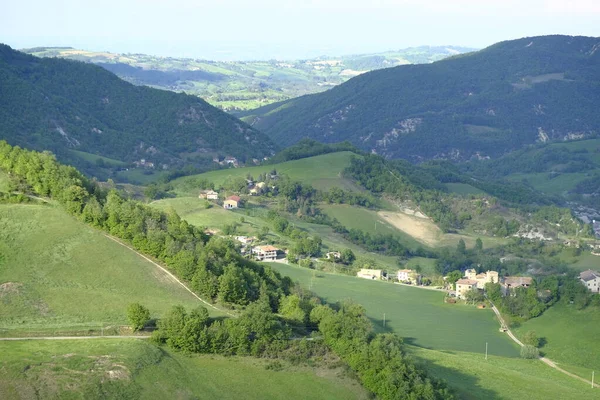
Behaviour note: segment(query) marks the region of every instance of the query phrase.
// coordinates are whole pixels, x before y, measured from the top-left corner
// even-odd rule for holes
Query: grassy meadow
[[[581,400],[598,398],[599,389],[593,389],[588,385],[551,368],[537,360],[528,360],[517,358],[509,358],[490,355],[487,360],[480,353],[438,351],[409,346],[408,350],[415,360],[425,366],[432,375],[447,381],[450,386],[454,388],[461,399],[468,400],[502,400],[523,399],[536,400],[559,399],[576,399]]]
[[[600,314],[596,308],[592,307],[582,310],[577,310],[573,305],[557,304],[547,310],[539,317],[527,321],[514,330],[518,336],[522,336],[528,331],[535,331],[539,338],[543,338],[543,345],[540,349],[546,356],[554,361],[562,368],[586,378],[590,380],[592,370],[600,371],[600,352],[596,350],[600,336]]]
[[[314,399],[367,399],[367,395],[356,381],[339,375],[340,369],[293,367],[283,362],[275,369],[272,362],[253,358],[198,355],[187,355],[172,352],[165,348],[159,348],[144,340],[118,339],[86,340],[0,342],[0,398],[8,400],[17,399],[56,398],[83,399],[125,398],[134,399],[195,399],[199,398],[222,399],[240,398],[247,399],[274,399],[291,398]]]
[[[102,156],[81,151],[75,150],[69,150],[72,154],[82,159],[95,164],[98,160],[102,160],[106,165],[113,166],[123,166],[127,165],[125,162]]]
[[[262,173],[267,173],[276,168],[277,173],[286,175],[292,179],[307,183],[320,190],[327,190],[333,187],[340,187],[346,190],[361,190],[349,180],[342,178],[342,172],[349,165],[351,157],[357,156],[351,152],[337,152],[318,156],[276,164],[243,168],[232,168],[214,171],[192,176],[179,178],[173,181],[174,191],[179,196],[197,196],[199,191],[204,188],[197,187],[196,182],[200,179],[205,179],[214,183],[217,188],[228,179],[240,177],[244,178],[249,174],[256,178]]]
[[[485,343],[488,342],[490,354],[507,357],[518,357],[518,347],[504,334],[499,332],[499,325],[490,309],[478,309],[472,305],[448,304],[443,303],[444,293],[437,291],[417,288],[380,281],[372,281],[350,276],[325,273],[289,265],[272,263],[272,267],[283,275],[289,276],[295,281],[299,281],[301,285],[312,290],[328,302],[334,302],[346,299],[350,299],[364,306],[377,331],[392,330],[405,338],[406,342],[415,346],[439,350],[462,351],[477,353],[485,353]],[[383,320],[385,313],[385,327]]]
[[[150,309],[152,317],[160,317],[174,305],[181,304],[188,308],[198,307],[201,303],[170,277],[136,254],[68,215],[58,208],[48,205],[0,205],[0,335],[9,336],[16,333],[29,334],[93,329],[116,324],[127,324],[126,309],[131,302],[140,302]]]

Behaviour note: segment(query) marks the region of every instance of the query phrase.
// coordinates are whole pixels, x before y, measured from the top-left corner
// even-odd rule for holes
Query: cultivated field
[[[367,395],[358,383],[348,378],[339,377],[339,369],[313,369],[305,367],[291,367],[284,362],[272,369],[273,362],[253,358],[189,355],[172,352],[164,348],[159,348],[143,340],[107,339],[91,340],[36,341],[22,342],[0,342],[0,398],[7,400],[47,398],[92,399],[118,398],[139,399],[195,399],[199,398],[216,399],[287,399],[291,398],[314,399],[366,399]]]
[[[0,335],[25,334],[80,331],[91,329],[96,330],[115,324],[126,324],[126,308],[130,302],[140,302],[150,309],[152,317],[160,317],[175,304],[181,304],[188,308],[197,307],[201,303],[171,278],[148,261],[63,212],[54,206],[24,205],[0,205]]]
[[[214,171],[192,176],[176,179],[172,183],[178,196],[197,196],[201,188],[195,183],[202,178],[214,183],[217,187],[221,185],[228,179],[240,177],[245,178],[249,173],[256,179],[260,173],[267,173],[275,169],[278,174],[284,174],[295,180],[312,185],[317,189],[327,190],[333,187],[340,187],[346,190],[360,190],[351,181],[341,177],[342,171],[349,165],[351,157],[356,156],[353,152],[337,152],[303,159],[290,161],[278,164],[243,168],[233,168]]]
[[[299,267],[280,264],[271,264],[274,269],[309,288],[330,303],[346,299],[350,299],[364,306],[378,331],[392,330],[404,337],[406,342],[412,345],[439,350],[485,353],[485,342],[488,342],[490,354],[508,357],[518,356],[517,346],[504,334],[499,332],[499,326],[492,311],[488,309],[481,310],[473,306],[447,304],[443,303],[444,293],[437,291],[410,287],[379,281],[372,281],[350,276],[329,274]],[[385,313],[385,327],[383,320]]]

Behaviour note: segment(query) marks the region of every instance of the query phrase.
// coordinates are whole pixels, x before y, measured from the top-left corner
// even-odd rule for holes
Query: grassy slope
[[[74,150],[70,150],[71,153],[82,159],[94,163],[98,161],[96,160],[101,160],[108,165],[115,166],[122,166],[127,165],[126,163],[121,161],[106,157],[81,151]]]
[[[0,295],[0,328],[11,330],[56,330],[115,324],[126,324],[125,309],[130,302],[140,302],[149,308],[153,317],[162,316],[172,305],[181,304],[189,308],[198,306],[200,302],[178,284],[154,266],[131,251],[107,238],[102,234],[67,215],[59,209],[51,206],[17,205],[0,205],[0,284],[5,284]]]
[[[326,190],[335,186],[341,187],[347,190],[359,190],[353,183],[341,177],[342,171],[349,165],[351,156],[357,156],[351,152],[337,152],[278,164],[243,168],[233,168],[209,172],[191,177],[185,177],[177,179],[172,182],[178,195],[197,195],[201,188],[194,186],[195,178],[205,179],[212,182],[218,187],[229,178],[245,177],[249,174],[256,178],[262,173],[266,173],[274,169],[280,174],[284,174],[295,180],[311,184],[317,189]]]
[[[377,234],[394,235],[404,245],[411,249],[415,249],[423,245],[409,235],[397,229],[378,216],[376,211],[370,210],[363,208],[347,205],[331,205],[326,205],[322,207],[323,211],[330,216],[336,218],[341,224],[350,229],[358,229],[371,234]]]
[[[339,399],[366,398],[364,391],[357,383],[345,378],[340,378],[331,372],[299,367],[285,367],[282,371],[266,370],[267,361],[249,358],[185,355],[158,348],[147,342],[139,340],[95,340],[91,341],[31,342],[6,342],[0,343],[0,398],[5,399],[56,398],[133,398],[156,399],[174,398],[181,399],[207,398],[214,399],[242,398],[246,399],[317,398]]]
[[[541,349],[549,358],[558,363],[561,367],[590,379],[592,370],[600,371],[600,354],[597,350],[600,333],[600,313],[594,307],[583,310],[576,310],[572,305],[556,304],[548,310],[541,316],[524,323],[514,331],[520,336],[531,330],[535,331],[540,338],[544,338],[546,343]]]
[[[392,329],[405,338],[409,344],[432,349],[477,352],[485,352],[485,343],[488,342],[490,354],[511,357],[518,355],[517,347],[503,334],[498,331],[498,324],[491,310],[480,310],[472,306],[444,304],[442,292],[414,288],[385,282],[371,281],[349,276],[322,273],[307,269],[281,264],[272,264],[273,268],[310,288],[329,302],[333,302],[349,298],[364,306],[377,330]],[[387,325],[383,328],[383,316],[385,312]]]
[[[418,360],[423,363],[434,376],[445,379],[451,386],[457,390],[461,398],[466,400],[517,399],[543,400],[550,399],[597,399],[599,389],[592,389],[587,385],[550,368],[539,361],[489,356],[487,360],[480,354],[461,352],[443,352],[413,347],[409,347],[410,353]]]

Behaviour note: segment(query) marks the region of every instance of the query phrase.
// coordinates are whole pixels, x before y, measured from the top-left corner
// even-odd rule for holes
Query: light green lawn
[[[0,311],[0,334],[5,336],[17,332],[56,331],[94,328],[99,329],[100,325],[127,324],[126,309],[131,302],[140,302],[150,309],[152,317],[160,317],[174,305],[181,304],[190,309],[202,303],[159,269],[130,250],[107,238],[101,232],[87,226],[55,207],[34,205],[0,205]]]
[[[292,179],[313,185],[316,189],[327,190],[333,187],[341,187],[347,190],[359,190],[352,182],[341,177],[342,171],[349,165],[351,157],[356,155],[350,152],[338,152],[271,165],[240,168],[232,168],[214,171],[192,176],[179,178],[173,181],[174,190],[178,196],[190,196],[197,195],[202,188],[196,186],[195,182],[201,179],[205,179],[213,183],[218,187],[224,183],[228,178],[245,177],[249,174],[256,179],[260,173],[267,173],[274,169],[280,174],[284,174]]]
[[[526,399],[530,400],[565,399],[581,400],[590,399],[597,399],[600,394],[600,389],[593,389],[584,383],[563,374],[547,366],[540,361],[491,356],[486,361],[482,354],[462,352],[443,352],[408,346],[409,352],[418,362],[422,363],[433,376],[446,380],[450,386],[456,389],[461,399],[468,400],[509,400]]]
[[[541,316],[527,321],[514,330],[518,336],[522,336],[528,331],[535,331],[539,338],[544,338],[545,343],[541,349],[542,352],[565,369],[590,379],[592,370],[600,371],[600,352],[596,350],[600,339],[600,311],[594,307],[589,307],[583,310],[576,310],[574,305],[567,305],[559,303],[546,310]],[[569,365],[576,367],[573,371]]]
[[[366,399],[367,395],[358,383],[348,378],[337,377],[339,370],[314,369],[306,367],[292,367],[283,362],[283,370],[268,370],[269,361],[250,358],[197,355],[186,355],[159,348],[143,340],[100,339],[91,341],[54,341],[0,342],[0,398],[8,400],[17,399],[55,398],[90,399],[122,398],[135,399],[236,399]]]
[[[377,330],[382,331],[390,329],[404,337],[406,342],[413,345],[440,350],[464,351],[481,353],[485,352],[485,343],[488,342],[490,354],[511,357],[519,356],[517,346],[504,334],[499,331],[499,325],[490,309],[482,310],[470,305],[448,304],[443,303],[444,293],[437,291],[411,287],[380,281],[372,281],[350,276],[324,273],[290,265],[271,263],[274,269],[300,283],[304,287],[309,288],[328,302],[334,302],[350,298],[357,303],[363,305]],[[383,314],[387,321],[384,329],[383,325]]]

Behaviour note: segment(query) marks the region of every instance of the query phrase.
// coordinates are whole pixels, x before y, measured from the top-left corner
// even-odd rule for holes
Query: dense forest
[[[600,40],[594,37],[542,36],[502,42],[480,51],[448,58],[431,64],[402,66],[365,73],[326,92],[297,98],[246,112],[243,118],[282,144],[289,145],[305,137],[326,142],[348,141],[362,149],[392,158],[405,158],[416,162],[436,158],[463,160],[490,156],[494,157],[536,142],[595,136],[599,134],[600,117],[596,111],[600,102],[600,53],[594,51]]]

